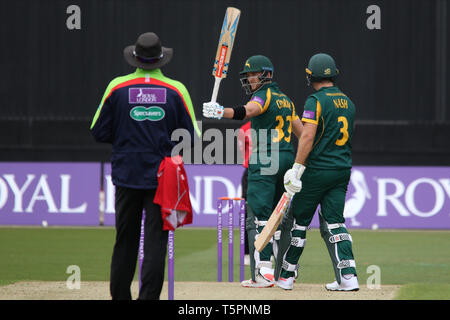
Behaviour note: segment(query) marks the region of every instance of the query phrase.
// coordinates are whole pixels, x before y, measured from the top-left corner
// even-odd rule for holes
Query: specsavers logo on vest
[[[137,121],[143,121],[148,120],[153,121],[157,121],[161,120],[165,117],[165,113],[163,109],[159,107],[155,106],[147,107],[149,108],[142,106],[137,106],[132,109],[131,108],[130,114],[131,118]]]

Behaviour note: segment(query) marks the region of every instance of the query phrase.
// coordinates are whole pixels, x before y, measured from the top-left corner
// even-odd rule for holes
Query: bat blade
[[[230,59],[240,16],[241,11],[239,9],[232,7],[228,7],[226,11],[221,31],[217,50],[212,73],[214,77],[223,79],[227,77]]]
[[[289,206],[290,202],[292,198],[286,191],[279,201],[277,205],[266,224],[261,232],[256,239],[254,243],[255,248],[259,253],[265,248],[276,231],[285,213]]]

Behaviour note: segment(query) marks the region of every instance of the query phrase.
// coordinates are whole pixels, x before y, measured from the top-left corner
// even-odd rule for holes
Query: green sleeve
[[[300,119],[304,122],[307,122],[317,124],[321,114],[321,108],[319,100],[318,101],[315,97],[309,96],[305,103],[304,110],[304,111],[302,115],[302,119]]]
[[[253,95],[249,102],[253,102],[257,104],[258,104],[261,109],[261,113],[264,113],[268,108],[270,104],[271,100],[271,91],[269,87],[267,90],[259,91],[253,94]]]

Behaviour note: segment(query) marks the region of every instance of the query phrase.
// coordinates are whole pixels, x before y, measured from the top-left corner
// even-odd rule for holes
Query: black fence
[[[197,119],[203,121],[203,128],[239,128],[241,122],[204,120],[201,114],[201,105],[210,99],[213,83],[211,71],[220,29],[227,5],[238,7],[242,12],[232,56],[229,77],[222,82],[218,101],[227,107],[245,103],[248,99],[240,85],[238,74],[248,56],[260,53],[270,57],[275,67],[275,79],[285,93],[291,97],[299,110],[312,90],[306,86],[305,69],[310,56],[318,52],[326,52],[335,57],[340,73],[337,84],[357,105],[357,116],[354,140],[354,165],[450,165],[450,78],[448,18],[450,14],[450,3],[445,0],[342,0],[249,0],[245,1],[203,0],[24,0],[20,1],[2,1],[0,12],[0,68],[2,72],[0,91],[0,161],[109,161],[110,146],[95,143],[89,132],[90,123],[106,87],[114,77],[134,72],[122,58],[123,47],[134,43],[140,33],[152,31],[159,35],[164,45],[174,49],[174,59],[163,70],[164,74],[183,82],[191,94]]]

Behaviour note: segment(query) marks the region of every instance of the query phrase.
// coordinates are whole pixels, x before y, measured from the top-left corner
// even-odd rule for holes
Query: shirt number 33
[[[283,118],[281,115],[277,115],[279,116],[276,116],[277,125],[275,129],[276,129],[277,134],[278,135],[272,138],[273,143],[277,143],[281,141],[284,138],[285,141],[289,143],[291,139],[292,125],[292,116],[287,116],[286,118],[286,122],[288,122],[288,126],[287,130],[288,134],[289,135],[285,136],[283,128],[285,123]]]

